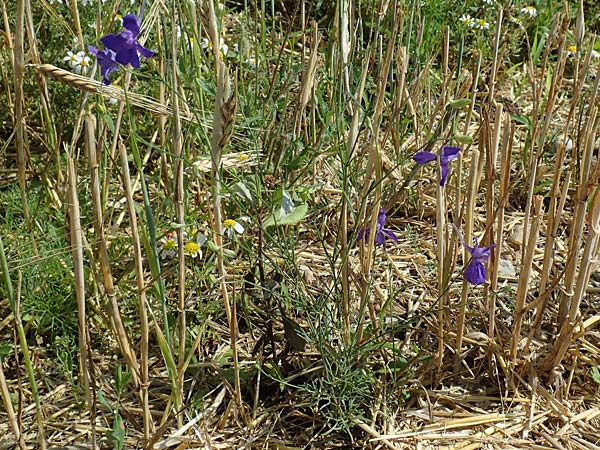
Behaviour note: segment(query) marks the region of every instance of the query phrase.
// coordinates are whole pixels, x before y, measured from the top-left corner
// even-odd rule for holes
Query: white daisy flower
[[[465,25],[470,28],[473,28],[475,25],[475,21],[471,16],[467,14],[463,14],[460,18],[459,20]]]
[[[206,236],[200,233],[197,233],[194,239],[187,241],[184,246],[184,252],[186,256],[190,256],[192,258],[202,258],[202,252],[201,247],[207,240]]]
[[[255,57],[250,57],[245,60],[246,65],[247,65],[252,69],[256,69],[257,65],[257,61]]]
[[[75,67],[79,62],[79,57],[80,59],[79,53],[75,53],[71,51],[68,51],[66,56],[63,59],[63,61],[67,62],[71,68],[75,68]]]
[[[85,52],[81,51],[77,53],[77,58],[78,58],[77,62],[73,67],[76,73],[81,74],[85,74],[89,68],[91,64],[91,60],[90,57],[85,54]]]
[[[178,244],[177,237],[176,233],[169,233],[161,238],[158,243],[159,251],[159,256],[163,259],[168,258],[166,257],[172,258],[177,254]]]
[[[483,19],[476,19],[475,22],[475,28],[477,28],[481,30],[487,30],[490,28],[490,24],[486,21]]]
[[[229,48],[227,44],[225,42],[223,37],[221,37],[219,41],[219,50],[221,54],[223,57],[227,55]],[[202,41],[202,48],[206,50],[210,50],[212,51],[213,46],[211,41],[207,38],[203,38]]]
[[[533,6],[526,6],[521,9],[520,12],[523,15],[527,15],[531,18],[535,18],[537,15],[537,9]]]
[[[243,234],[245,230],[243,226],[237,221],[233,219],[228,219],[224,220],[223,225],[225,228],[225,232],[228,238],[232,240],[235,235],[235,233],[239,234]]]

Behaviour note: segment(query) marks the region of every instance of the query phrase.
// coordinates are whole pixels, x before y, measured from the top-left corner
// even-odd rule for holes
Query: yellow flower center
[[[572,45],[567,48],[567,49],[569,52],[573,52],[573,53],[577,52],[577,46],[573,45]]]
[[[177,245],[174,239],[167,239],[164,243],[163,248],[167,250],[172,250],[176,249]]]
[[[237,222],[235,220],[231,219],[225,219],[223,223],[224,227],[231,229],[232,228],[236,225]]]
[[[191,255],[196,255],[199,251],[200,249],[200,245],[196,242],[191,241],[185,244],[184,249],[185,253]]]

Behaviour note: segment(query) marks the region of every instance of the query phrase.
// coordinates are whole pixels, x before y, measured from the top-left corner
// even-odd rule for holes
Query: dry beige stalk
[[[110,85],[105,85],[101,82],[79,75],[73,73],[49,64],[30,64],[29,67],[33,67],[37,70],[54,79],[69,85],[77,89],[101,95],[106,98],[113,98],[123,102],[127,101],[131,104],[161,116],[173,116],[172,108],[143,95],[130,92],[126,93],[124,89]],[[181,119],[190,122],[196,122],[196,118],[191,114],[181,113]]]
[[[15,110],[14,111],[14,126],[16,131],[17,165],[21,205],[25,226],[31,237],[30,241],[35,255],[38,255],[37,240],[33,232],[27,198],[27,182],[26,169],[29,147],[25,109],[25,98],[23,86],[24,82],[25,58],[24,38],[25,34],[25,13],[27,0],[16,0],[16,19],[14,37],[14,46],[12,56]],[[43,414],[34,380],[30,379],[31,386],[36,402],[36,423],[38,430],[38,444],[41,450],[45,450],[47,446]]]
[[[137,214],[133,197],[134,193],[132,188],[127,151],[125,145],[121,142],[118,147],[121,162],[122,176],[127,203],[130,221],[135,267],[135,276],[138,298],[138,309],[140,320],[140,328],[141,332],[140,343],[140,396],[143,414],[144,432],[144,441],[147,442],[154,428],[154,424],[150,413],[149,396],[149,375],[148,371],[149,361],[149,325],[145,290],[144,271],[144,263],[141,248],[141,243],[138,229]]]
[[[510,174],[512,165],[511,162],[515,129],[514,125],[510,119],[509,114],[504,114],[504,130],[501,149],[500,152],[501,156],[499,196],[498,210],[496,220],[497,225],[495,241],[496,249],[491,266],[490,281],[490,292],[496,292],[498,288],[498,279],[500,260],[504,239],[503,231],[504,227],[505,209],[508,202],[508,198],[510,187]],[[488,334],[489,338],[495,340],[496,295],[489,295],[487,304],[488,308]]]
[[[370,127],[373,130],[369,145],[364,149],[368,154],[366,173],[363,179],[363,189],[360,196],[362,200],[358,222],[363,224],[370,213],[369,228],[375,230],[381,202],[382,182],[383,184],[380,150],[381,146],[379,133],[381,118],[385,103],[388,75],[392,63],[399,23],[395,22],[391,35],[390,43],[387,47],[386,55],[378,76],[379,82],[377,88],[375,106]],[[361,276],[358,285],[360,300],[359,314],[364,314],[365,307],[367,307],[376,333],[378,333],[376,316],[369,288],[372,266],[372,262],[375,237],[375,233],[370,233],[367,245],[366,251],[361,252]],[[362,317],[356,328],[357,342],[361,342],[364,324]],[[371,191],[373,191],[374,198],[371,212],[366,212],[367,200]],[[379,50],[383,48],[382,37],[379,35],[378,44]]]
[[[4,406],[4,410],[7,416],[8,422],[15,437],[15,440],[20,450],[25,450],[28,448],[25,441],[19,425],[19,421],[16,415],[12,404],[13,400],[7,384],[3,368],[3,363],[0,358],[0,395],[2,398]]]
[[[27,199],[27,177],[26,173],[29,150],[29,146],[27,128],[27,120],[25,114],[25,100],[23,87],[25,64],[25,50],[24,46],[25,28],[25,6],[28,0],[18,0],[17,3],[14,46],[13,51],[13,78],[15,94],[15,104],[14,125],[16,133],[17,161],[18,176],[22,210],[26,227],[32,237],[31,241],[34,249],[35,254],[37,254],[37,240],[33,235]]]
[[[178,11],[174,1],[171,6],[171,14],[173,18],[171,25],[171,72],[173,115],[171,150],[174,168],[173,186],[176,222],[182,226],[185,222],[184,160],[183,151],[179,83],[177,28]],[[176,386],[173,386],[174,394],[174,406],[177,411],[181,410],[184,391],[185,361],[187,337],[187,317],[185,304],[186,300],[186,267],[185,240],[183,227],[179,226],[177,230],[177,240],[181,244],[177,246],[178,275],[177,290],[177,303],[178,307],[177,316],[178,347],[177,376]],[[178,414],[177,419],[178,427],[183,425],[183,417]]]
[[[68,195],[69,204],[70,230],[71,234],[70,238],[74,272],[75,284],[74,288],[76,296],[78,317],[79,351],[79,372],[84,390],[84,396],[88,408],[92,407],[92,398],[90,390],[90,376],[87,357],[88,353],[86,309],[85,280],[83,257],[83,244],[79,203],[77,178],[74,161],[71,154],[67,152]]]
[[[465,242],[469,244],[472,242],[474,221],[474,213],[475,203],[477,196],[477,181],[480,177],[478,171],[479,167],[480,153],[479,149],[473,148],[471,152],[471,161],[469,173],[469,187],[466,196],[466,209],[464,215],[465,219],[463,229]],[[457,371],[460,362],[464,332],[467,301],[468,301],[469,285],[467,281],[463,280],[460,303],[457,320],[456,329],[456,342],[455,340],[456,356],[454,370]],[[463,262],[467,262],[470,255],[467,250],[463,247]]]
[[[495,233],[495,227],[502,229],[497,221],[498,213],[504,209],[497,204],[497,199],[496,192],[498,157],[503,119],[503,103],[496,104],[493,124],[485,123],[482,126],[491,128],[485,133],[489,138],[487,142],[486,157],[485,161],[486,167],[486,236],[484,241],[484,245],[489,245],[493,240]],[[488,333],[491,339],[494,335],[495,321],[495,294],[490,294],[490,284],[484,287],[484,297],[486,298],[488,307]],[[490,279],[497,270],[494,266],[497,260],[497,256],[490,261]],[[503,124],[505,124],[504,136],[505,140],[508,138],[507,132],[510,128],[510,119]],[[497,249],[494,253],[495,256],[501,252],[500,243],[495,243]]]
[[[542,268],[540,275],[539,292],[542,299],[540,305],[536,307],[535,316],[532,327],[532,335],[537,335],[541,327],[543,317],[549,296],[545,294],[554,263],[555,241],[559,226],[561,222],[563,210],[562,205],[568,191],[568,185],[562,185],[563,191],[561,192],[561,183],[563,168],[565,157],[565,148],[564,141],[557,141],[557,152],[553,177],[553,184],[550,193],[550,205],[547,215],[546,238]],[[567,181],[571,177],[567,175]]]
[[[513,369],[516,364],[519,341],[520,341],[522,322],[524,316],[527,311],[526,304],[526,300],[529,290],[532,266],[538,239],[543,211],[543,197],[538,195],[534,197],[534,214],[530,229],[524,230],[524,234],[529,236],[526,242],[525,254],[522,262],[517,291],[513,324],[513,330],[511,338],[511,344],[510,355]]]
[[[299,135],[305,109],[314,90],[316,83],[316,73],[319,50],[320,37],[318,30],[317,23],[313,21],[312,47],[310,56],[307,67],[303,74],[298,103],[299,105],[296,115],[295,135]]]
[[[575,34],[577,49],[581,49],[583,45],[583,41],[585,34],[585,27],[584,4],[584,0],[579,0],[579,5],[577,17],[576,21]]]
[[[100,180],[95,136],[96,122],[94,115],[88,114],[85,121],[85,148],[87,155],[90,174],[92,198],[91,198],[94,217],[93,227],[94,226],[96,250],[100,264],[104,286],[104,292],[109,301],[110,306],[109,313],[112,329],[120,349],[130,369],[135,387],[139,389],[139,368],[136,356],[130,345],[129,338],[124,326],[114,291],[114,287],[105,235],[100,187]]]
[[[543,363],[542,367],[544,371],[549,371],[560,364],[568,349],[573,343],[576,327],[581,322],[580,311],[580,306],[586,291],[586,287],[589,281],[593,267],[598,261],[598,249],[600,242],[600,190],[595,190],[590,209],[586,220],[588,227],[586,242],[580,264],[577,280],[570,303],[568,312],[562,325],[559,334],[555,340],[555,344],[550,354]]]
[[[595,181],[590,181],[592,170],[592,160],[594,148],[595,136],[595,131],[598,126],[596,119],[598,112],[598,108],[590,108],[589,115],[582,129],[583,133],[582,145],[583,149],[577,189],[573,197],[575,202],[575,209],[572,219],[571,233],[569,241],[564,285],[560,301],[558,319],[558,324],[560,328],[565,321],[571,304],[576,277],[578,262],[578,256],[580,251],[586,220],[585,220],[589,187],[593,185]],[[599,87],[596,79],[595,90]]]
[[[235,298],[233,302],[230,301],[226,282],[227,272],[225,266],[222,240],[224,233],[221,199],[222,173],[220,169],[222,155],[227,139],[227,129],[231,127],[233,117],[227,115],[236,109],[225,105],[235,105],[235,94],[232,90],[227,66],[223,62],[219,62],[217,72],[217,94],[215,100],[214,118],[211,142],[212,169],[213,183],[212,189],[213,211],[213,221],[214,241],[217,248],[216,254],[217,258],[216,263],[221,285],[221,293],[228,322],[233,361],[235,393],[235,401],[239,412],[243,412],[243,406],[241,394],[241,386],[238,359],[237,342],[238,334]]]

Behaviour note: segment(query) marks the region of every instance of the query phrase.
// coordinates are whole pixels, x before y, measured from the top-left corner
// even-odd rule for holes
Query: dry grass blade
[[[217,94],[215,100],[215,107],[214,120],[211,141],[212,170],[213,182],[212,190],[213,202],[213,224],[214,238],[217,249],[217,270],[220,278],[221,292],[228,322],[233,361],[235,394],[235,401],[243,417],[243,409],[237,347],[238,330],[235,300],[230,302],[226,280],[227,271],[225,267],[223,249],[223,239],[224,231],[221,199],[222,171],[220,167],[223,152],[227,137],[227,129],[231,127],[234,117],[226,115],[236,110],[225,105],[235,104],[235,95],[232,91],[228,68],[223,62],[219,62],[217,73]]]
[[[103,83],[84,76],[78,75],[73,73],[49,64],[30,64],[29,66],[58,81],[62,82],[80,90],[101,95],[108,99],[113,98],[122,102],[126,101],[133,105],[146,110],[152,113],[162,116],[173,116],[173,110],[169,107],[141,94],[130,92],[126,93],[124,89],[115,86],[105,85]],[[198,120],[192,115],[181,112],[180,115],[181,119],[190,122],[195,122]]]
[[[527,246],[525,256],[519,278],[515,307],[514,322],[513,331],[511,339],[511,351],[510,351],[512,366],[514,367],[516,362],[522,323],[523,318],[528,309],[525,308],[527,295],[530,287],[530,280],[534,254],[537,246],[537,242],[543,211],[543,198],[537,195],[534,199],[534,214],[531,226],[527,231],[529,237],[527,241]]]
[[[134,258],[135,264],[135,279],[137,288],[138,300],[138,311],[141,328],[140,347],[140,396],[143,414],[144,434],[144,441],[147,442],[154,428],[154,424],[150,413],[149,396],[148,398],[149,383],[148,362],[149,354],[149,324],[147,308],[147,303],[145,291],[144,270],[144,265],[138,228],[137,214],[135,204],[133,197],[134,193],[132,187],[131,179],[129,170],[127,150],[124,144],[120,143],[118,147],[121,162],[122,176],[130,219]]]
[[[96,122],[95,117],[90,114],[85,118],[85,147],[90,172],[91,188],[92,193],[91,198],[94,220],[93,224],[96,236],[96,251],[102,274],[104,294],[108,299],[110,305],[109,314],[112,329],[121,351],[130,369],[134,385],[139,388],[139,367],[136,355],[131,347],[128,334],[125,328],[115,293],[105,232],[100,181],[100,172],[96,148],[97,144],[95,138]]]
[[[171,146],[174,166],[173,188],[175,205],[175,216],[178,224],[185,224],[185,214],[184,169],[185,161],[183,155],[183,146],[179,89],[179,80],[177,52],[178,48],[176,30],[178,25],[176,5],[173,1],[171,12],[174,18],[172,22],[171,57],[172,96],[173,102],[173,134]],[[184,229],[180,226],[177,230],[178,242],[183,243],[177,248],[178,264],[178,282],[177,297],[178,311],[177,315],[178,339],[177,386],[173,387],[178,391],[175,396],[175,407],[178,411],[182,407],[183,389],[185,366],[187,319],[185,304],[186,282],[186,255],[184,249]],[[180,414],[177,418],[179,427],[183,424]]]
[[[11,396],[6,380],[4,372],[2,359],[0,357],[0,394],[2,398],[9,425],[15,437],[15,440],[20,450],[26,450],[27,446],[20,428],[18,420],[13,407]]]
[[[79,335],[79,360],[81,381],[84,389],[84,395],[88,408],[91,408],[92,403],[90,390],[89,369],[87,358],[88,353],[86,309],[85,279],[83,257],[83,241],[78,193],[78,186],[75,165],[72,155],[67,154],[67,169],[69,186],[69,201],[70,233],[72,256],[74,268],[75,288],[77,303]]]
[[[299,107],[296,113],[295,135],[299,135],[303,119],[304,112],[309,101],[312,92],[316,82],[316,72],[319,53],[318,52],[320,42],[320,38],[316,22],[312,26],[313,31],[312,36],[312,48],[306,69],[303,74],[299,97]]]

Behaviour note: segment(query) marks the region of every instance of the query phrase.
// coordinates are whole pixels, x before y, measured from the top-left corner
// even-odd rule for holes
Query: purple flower
[[[142,46],[136,39],[140,33],[140,25],[135,14],[127,14],[123,19],[123,25],[125,29],[118,34],[109,34],[100,39],[107,49],[111,50],[116,53],[115,61],[123,65],[131,64],[132,68],[140,68],[140,62],[138,53],[147,58],[153,57],[156,53]]]
[[[443,146],[440,158],[441,176],[440,185],[444,187],[449,171],[449,162],[457,158],[461,148],[452,146]],[[421,151],[413,155],[413,160],[419,164],[425,164],[437,159],[437,154],[426,151]]]
[[[398,243],[398,238],[394,232],[384,227],[386,219],[386,209],[381,207],[378,217],[376,226],[375,243],[378,247],[384,244],[386,239],[388,238]],[[357,236],[357,241],[364,239],[368,240],[370,231],[369,227],[363,227],[359,232]]]
[[[113,72],[117,70],[117,63],[114,58],[115,58],[115,53],[109,49],[105,49],[101,51],[94,46],[88,44],[88,49],[92,54],[96,56],[98,63],[100,66],[104,84],[109,86],[110,82],[109,75]]]
[[[127,65],[130,64],[134,68],[140,68],[140,61],[138,53],[147,58],[154,56],[156,53],[142,46],[137,40],[140,30],[138,19],[134,14],[129,14],[123,18],[123,25],[125,29],[118,34],[109,34],[100,39],[104,46],[104,50],[100,50],[92,45],[88,46],[89,51],[96,56],[101,69],[104,84],[110,84],[110,80],[109,75],[117,69],[117,64]]]
[[[464,271],[464,278],[470,283],[474,285],[480,285],[485,283],[486,277],[486,269],[485,264],[489,258],[491,249],[496,246],[493,244],[487,247],[479,247],[477,238],[474,238],[474,247],[467,246],[461,234],[462,244],[471,255],[471,259],[466,267]]]

